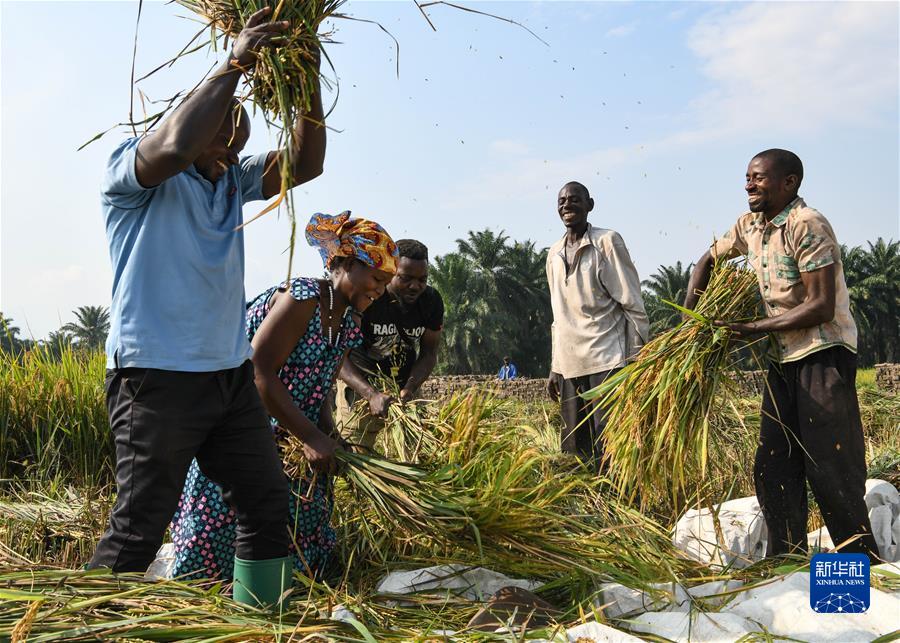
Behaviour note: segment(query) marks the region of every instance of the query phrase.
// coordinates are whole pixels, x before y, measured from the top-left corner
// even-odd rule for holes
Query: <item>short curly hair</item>
[[[769,160],[778,172],[785,177],[792,174],[797,176],[797,186],[801,185],[803,177],[803,167],[801,159],[794,153],[785,149],[772,148],[759,153],[752,158],[757,159],[757,158]]]
[[[399,257],[405,257],[414,260],[419,260],[428,261],[428,248],[418,240],[410,239],[401,239],[396,241]]]

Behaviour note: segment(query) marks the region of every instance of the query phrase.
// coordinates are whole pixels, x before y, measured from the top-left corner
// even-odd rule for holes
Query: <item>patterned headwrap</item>
[[[394,275],[397,269],[398,253],[396,245],[387,232],[376,222],[359,218],[350,219],[350,210],[335,216],[319,213],[314,214],[306,227],[306,241],[318,250],[327,269],[334,257],[353,257],[374,268]]]

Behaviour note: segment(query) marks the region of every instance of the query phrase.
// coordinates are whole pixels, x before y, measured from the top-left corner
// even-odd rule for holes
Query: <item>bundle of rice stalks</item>
[[[214,48],[217,39],[221,37],[226,47],[228,40],[236,38],[253,14],[266,7],[273,9],[266,21],[288,21],[290,26],[280,41],[280,46],[263,48],[253,69],[247,72],[245,94],[259,107],[270,122],[291,126],[298,115],[310,109],[310,98],[314,92],[318,75],[318,61],[323,42],[329,41],[330,33],[319,33],[320,26],[331,17],[339,17],[338,10],[345,0],[176,0],[180,4],[207,20]]]
[[[228,40],[236,38],[253,14],[266,7],[272,8],[267,21],[287,21],[290,26],[278,40],[278,46],[263,47],[258,53],[255,65],[244,74],[243,100],[251,100],[262,112],[268,124],[279,131],[279,148],[291,150],[296,146],[294,124],[309,111],[319,77],[319,60],[324,54],[322,44],[329,41],[330,33],[318,31],[328,18],[341,16],[336,12],[345,0],[175,0],[180,4],[204,18],[210,31],[211,48],[216,49],[219,38],[223,40],[223,46],[227,48]],[[281,189],[277,199],[245,224],[278,207],[284,200],[292,183],[292,160],[288,154],[280,163]],[[291,227],[287,278],[290,279],[294,244],[296,235],[296,222],[292,201],[288,199],[287,213]]]
[[[409,463],[417,463],[427,461],[440,447],[439,439],[428,412],[429,402],[425,400],[416,400],[405,403],[399,401],[401,390],[396,380],[379,372],[366,374],[373,388],[392,397],[394,401],[389,406],[387,416],[384,420],[384,428],[378,437],[375,450],[382,453],[389,459]],[[348,421],[348,426],[358,426],[366,421],[370,413],[370,407],[365,399],[360,398],[353,404],[353,412]]]
[[[338,460],[345,465],[344,474],[360,498],[365,498],[381,519],[389,522],[393,528],[407,535],[427,534],[432,537],[441,538],[468,525],[469,521],[465,514],[465,503],[456,498],[446,471],[442,470],[427,472],[412,465],[393,462],[376,456],[345,451],[337,451]]]
[[[607,470],[615,486],[624,497],[632,501],[638,497],[643,507],[656,498],[670,498],[677,509],[706,483],[711,419],[717,392],[727,397],[732,385],[727,373],[735,364],[737,348],[729,328],[713,326],[712,320],[748,321],[754,318],[758,300],[758,285],[753,272],[720,260],[714,267],[709,284],[694,311],[684,311],[686,318],[679,326],[654,338],[643,347],[636,360],[585,396],[608,409],[607,425],[604,433]]]
[[[440,439],[432,427],[427,426],[427,417],[424,403],[412,403],[410,404],[392,404],[389,408],[382,440],[385,455],[393,459],[410,463],[426,462],[432,460],[441,447]]]

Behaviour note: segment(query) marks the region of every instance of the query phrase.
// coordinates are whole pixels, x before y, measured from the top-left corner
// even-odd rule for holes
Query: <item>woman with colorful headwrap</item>
[[[329,279],[298,278],[265,291],[248,304],[247,332],[252,344],[256,386],[270,416],[270,421],[279,443],[289,434],[299,439],[313,472],[290,476],[289,527],[292,533],[294,568],[309,577],[319,575],[327,564],[336,539],[330,520],[333,506],[334,453],[338,446],[330,405],[325,403],[345,355],[363,341],[357,317],[381,295],[396,270],[397,248],[382,226],[368,220],[351,218],[349,211],[336,216],[316,213],[306,227],[307,242],[318,250],[329,273]],[[174,577],[232,579],[236,517],[223,500],[220,488],[203,474],[196,461],[192,464],[171,528],[175,550]]]

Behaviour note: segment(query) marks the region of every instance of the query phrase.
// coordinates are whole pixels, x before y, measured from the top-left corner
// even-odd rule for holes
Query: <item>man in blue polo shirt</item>
[[[296,123],[294,148],[239,158],[250,132],[248,117],[233,97],[242,72],[253,67],[257,51],[288,28],[287,22],[266,22],[268,7],[253,15],[235,41],[228,61],[151,134],[125,141],[114,151],[108,163],[101,194],[114,276],[106,380],[107,405],[116,447],[117,503],[90,565],[119,572],[144,571],[152,561],[175,510],[190,463],[195,456],[205,474],[222,486],[224,496],[237,514],[236,558],[250,573],[243,579],[236,574],[235,598],[246,602],[273,603],[279,595],[289,542],[287,524],[288,489],[263,405],[255,387],[245,323],[243,234],[240,230],[243,203],[270,198],[281,191],[280,165],[290,157],[295,186],[321,174],[325,148],[325,133],[320,96],[314,96],[310,113]]]

